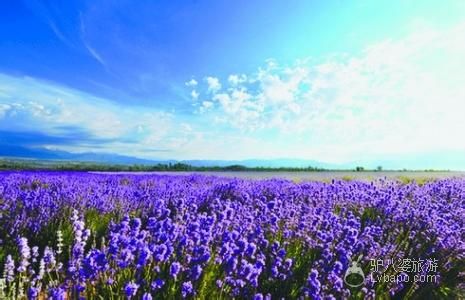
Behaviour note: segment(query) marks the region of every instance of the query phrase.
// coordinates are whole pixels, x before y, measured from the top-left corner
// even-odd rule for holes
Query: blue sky
[[[110,152],[148,158],[177,159],[307,158],[329,162],[344,162],[421,156],[425,166],[448,153],[465,155],[464,87],[465,69],[465,5],[463,1],[42,1],[26,0],[1,3],[0,16],[0,143],[77,152]],[[449,158],[443,165],[451,167]]]

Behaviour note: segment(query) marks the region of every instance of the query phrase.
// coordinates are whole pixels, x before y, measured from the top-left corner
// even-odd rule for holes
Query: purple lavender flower
[[[53,270],[55,268],[56,264],[56,260],[55,255],[53,251],[50,247],[47,246],[44,250],[43,260],[44,260],[46,271],[49,272]]]
[[[133,282],[128,282],[124,287],[124,292],[127,297],[131,297],[135,296],[139,287],[139,285]]]
[[[202,268],[200,265],[195,265],[191,270],[191,275],[193,279],[194,280],[198,280],[202,274],[203,269]]]
[[[151,289],[154,291],[161,289],[165,284],[165,281],[161,279],[158,279],[154,280],[151,284]]]
[[[31,287],[28,289],[27,296],[29,300],[34,300],[38,298],[40,290],[38,288],[34,287]]]
[[[151,294],[149,293],[144,293],[142,297],[142,300],[151,300],[153,299]]]
[[[28,241],[26,238],[22,237],[18,239],[18,246],[20,253],[21,260],[17,270],[20,274],[26,272],[27,268],[29,265],[29,260],[31,257],[31,250],[28,245]]]
[[[351,296],[342,279],[351,259],[363,253],[364,261],[379,257],[405,258],[417,253],[424,259],[435,257],[441,262],[438,272],[444,278],[459,266],[463,251],[462,224],[464,212],[465,179],[443,179],[421,185],[415,183],[403,184],[386,179],[367,182],[335,180],[331,183],[315,182],[294,183],[286,180],[248,180],[202,176],[128,175],[111,175],[79,173],[29,173],[1,172],[0,177],[0,221],[6,230],[0,246],[10,250],[16,243],[17,260],[5,253],[3,275],[8,286],[20,277],[24,279],[27,294],[35,292],[29,287],[44,288],[47,297],[62,289],[68,298],[84,296],[83,290],[90,293],[95,290],[125,286],[130,283],[138,286],[133,297],[148,298],[147,287],[155,295],[170,294],[170,286],[186,297],[195,297],[195,285],[216,284],[226,298],[253,298],[256,293],[264,299],[276,298],[274,294],[261,294],[257,292],[271,284],[279,294],[289,293],[293,283],[302,280],[299,268],[311,252],[309,275],[296,296],[317,299],[345,299]],[[64,228],[72,225],[74,241],[60,251],[59,245],[45,248],[42,258],[37,247],[29,248],[28,243],[52,244],[51,240],[34,240],[51,224],[55,224],[64,219]],[[107,216],[115,216],[101,245],[89,245],[88,241],[93,237],[81,218],[88,210]],[[365,298],[374,298],[380,284],[368,283],[362,291]],[[395,299],[406,290],[402,284],[392,283],[387,288]],[[414,242],[408,252],[398,251],[401,236]],[[442,279],[438,286],[451,291],[457,290],[456,284]],[[70,207],[77,208],[69,220],[63,215]],[[426,285],[419,283],[412,296],[422,293]],[[15,238],[23,235],[32,237],[28,240]],[[202,276],[207,265],[210,276]],[[62,270],[59,263],[64,263],[68,268]],[[127,292],[121,288],[119,298]],[[50,283],[47,272],[55,281]],[[100,232],[94,236],[100,240]],[[464,279],[461,273],[458,282]]]
[[[33,263],[37,262],[38,256],[39,258],[39,248],[37,246],[33,246],[32,249],[32,261]]]
[[[256,295],[255,293],[253,300],[262,300],[264,299],[263,294],[259,293],[257,293]]]
[[[257,247],[255,243],[249,243],[247,247],[246,254],[251,257],[254,256],[255,252],[257,248]]]
[[[224,282],[222,280],[218,279],[216,281],[216,286],[221,289],[223,286]]]
[[[182,284],[181,293],[182,293],[182,297],[185,298],[189,296],[194,294],[194,289],[191,281],[187,281]]]
[[[132,230],[135,232],[138,232],[140,230],[141,226],[142,223],[140,218],[133,218],[130,223],[131,223]]]
[[[137,267],[139,268],[143,267],[148,264],[151,259],[152,255],[151,251],[150,251],[149,247],[145,246],[140,249],[137,263]]]
[[[91,279],[97,277],[101,273],[105,271],[109,268],[109,264],[107,259],[104,253],[96,249],[92,249],[82,262],[80,273],[81,276],[87,279]]]
[[[176,278],[179,273],[180,273],[181,269],[181,264],[177,262],[173,262],[170,267],[170,275],[175,278]]]
[[[319,274],[317,270],[313,269],[312,269],[309,276],[307,281],[311,298],[314,299],[318,299],[322,298],[320,296],[321,284],[319,280],[318,281],[318,276]]]
[[[55,300],[65,300],[66,298],[66,291],[61,287],[53,287],[49,289],[49,293],[50,299]]]

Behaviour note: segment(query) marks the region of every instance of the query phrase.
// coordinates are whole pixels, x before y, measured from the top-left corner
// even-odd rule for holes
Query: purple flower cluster
[[[374,298],[411,296],[421,298],[432,294],[453,297],[464,279],[463,262],[465,258],[464,226],[465,206],[465,179],[451,179],[428,182],[423,185],[383,180],[371,182],[344,181],[295,183],[279,179],[257,181],[203,176],[108,175],[81,173],[6,173],[0,173],[0,247],[10,252],[4,254],[0,251],[0,280],[6,283],[0,289],[0,294],[13,298],[21,294],[30,299],[49,297],[53,299],[108,298],[116,296],[129,299],[176,298],[222,298],[273,299],[306,297],[316,299]],[[438,262],[439,282],[432,283],[366,282],[356,289],[344,283],[344,274],[356,258],[366,274],[370,273],[370,259],[398,260],[403,258],[434,259]]]

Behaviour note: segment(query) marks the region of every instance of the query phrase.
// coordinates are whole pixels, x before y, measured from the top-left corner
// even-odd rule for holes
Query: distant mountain
[[[4,157],[17,158],[40,159],[65,159],[71,154],[64,151],[52,151],[47,149],[39,148],[28,148],[20,146],[10,145],[0,145],[0,156]]]
[[[336,165],[323,163],[312,160],[290,159],[272,159],[268,160],[260,159],[234,160],[153,160],[115,154],[87,152],[83,153],[73,153],[57,150],[52,150],[41,148],[29,148],[20,146],[4,145],[0,145],[0,157],[20,159],[47,160],[83,162],[92,162],[112,164],[117,164],[130,165],[135,164],[146,165],[176,163],[177,162],[199,167],[203,166],[208,167],[217,166],[222,167],[234,165],[241,165],[247,167],[271,167],[275,168],[284,167],[294,167],[299,168],[312,167],[332,169],[340,167]]]
[[[146,165],[183,163],[198,167],[211,167],[215,166],[222,167],[234,165],[240,165],[251,168],[260,167],[278,168],[280,167],[303,168],[311,167],[328,169],[333,170],[344,170],[353,169],[357,166],[361,166],[367,169],[374,169],[379,165],[385,170],[398,170],[402,169],[419,170],[431,169],[440,170],[448,169],[451,170],[465,170],[465,156],[463,152],[450,152],[445,155],[437,153],[418,155],[393,156],[380,159],[369,157],[363,160],[339,164],[326,163],[314,160],[281,158],[283,159],[258,159],[236,160],[178,160],[146,159],[129,156],[107,153],[97,153],[93,152],[77,153],[73,153],[57,150],[51,150],[43,148],[31,148],[6,144],[0,144],[0,157],[20,159],[77,162],[89,162],[109,164],[134,165]]]
[[[174,161],[160,161],[144,159],[134,157],[115,154],[86,152],[84,153],[73,153],[57,150],[50,150],[42,148],[28,148],[19,146],[5,145],[0,145],[0,157],[13,158],[19,158],[39,160],[75,161],[80,162],[94,162],[112,164],[140,164],[144,165],[161,163],[176,162]]]

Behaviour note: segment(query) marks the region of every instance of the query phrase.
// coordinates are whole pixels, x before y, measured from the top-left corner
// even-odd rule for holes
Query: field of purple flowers
[[[80,173],[0,172],[0,299],[176,299],[183,298],[206,299],[314,299],[435,298],[450,299],[463,297],[465,262],[465,179],[446,179],[427,182],[422,185],[385,180],[371,182],[345,181],[296,183],[285,180],[249,180],[203,176],[111,175]],[[347,271],[355,261],[363,272],[362,282],[357,282]],[[413,273],[425,276],[434,274],[434,281],[414,280]],[[407,261],[418,263],[415,270],[404,267]],[[398,279],[410,273],[409,281]]]

